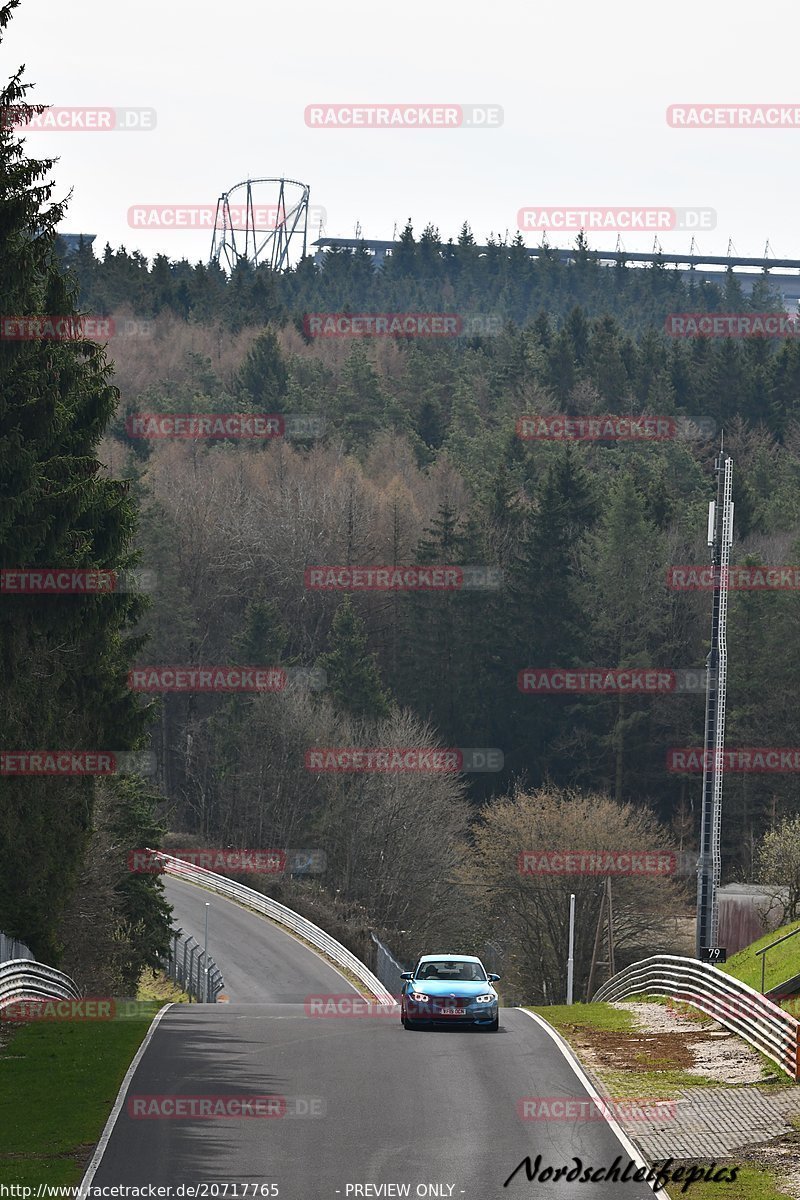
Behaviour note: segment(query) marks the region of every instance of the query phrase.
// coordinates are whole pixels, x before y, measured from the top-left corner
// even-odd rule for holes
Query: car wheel
[[[417,1024],[411,1020],[407,1016],[404,1021],[404,1029],[413,1031],[418,1028]]]
[[[499,1016],[494,1019],[494,1020],[488,1027],[489,1032],[497,1032],[499,1029]]]

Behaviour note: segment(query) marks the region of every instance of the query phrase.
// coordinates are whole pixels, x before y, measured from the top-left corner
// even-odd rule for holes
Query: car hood
[[[486,981],[474,981],[420,980],[414,979],[409,982],[409,990],[419,992],[431,996],[448,998],[452,995],[459,997],[473,997],[483,994],[496,994],[492,984]]]

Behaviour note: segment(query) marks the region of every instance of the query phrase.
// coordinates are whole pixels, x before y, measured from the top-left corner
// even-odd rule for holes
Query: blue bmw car
[[[401,1021],[405,1029],[411,1030],[436,1023],[463,1024],[497,1031],[499,1027],[499,1003],[498,996],[492,984],[501,978],[496,974],[487,974],[479,958],[466,955],[431,954],[422,956],[413,971],[402,973],[403,985],[401,995]]]

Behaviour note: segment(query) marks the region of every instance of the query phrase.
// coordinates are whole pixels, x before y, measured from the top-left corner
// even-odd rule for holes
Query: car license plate
[[[441,1010],[442,1015],[447,1015],[458,1016],[466,1014],[466,1009],[459,1007],[443,1007]]]

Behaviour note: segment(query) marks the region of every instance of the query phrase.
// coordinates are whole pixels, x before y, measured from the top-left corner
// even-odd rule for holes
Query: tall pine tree
[[[355,717],[378,721],[387,716],[390,710],[388,698],[383,689],[374,654],[368,653],[366,632],[363,622],[353,607],[351,599],[347,594],[338,608],[333,620],[330,639],[331,650],[319,657],[318,664],[327,674],[327,693],[337,705]]]
[[[136,512],[125,483],[108,478],[96,456],[98,443],[119,399],[103,349],[87,340],[0,340],[0,567],[6,570],[37,567],[124,570],[130,566]],[[3,750],[129,750],[140,746],[147,714],[127,685],[127,671],[138,644],[130,630],[143,605],[135,593],[42,595],[3,592],[0,632],[0,725]],[[54,963],[58,957],[57,923],[79,871],[92,817],[93,778],[2,775],[0,785],[0,929],[25,940],[37,956]],[[43,108],[29,105],[20,69],[0,92],[0,290],[7,315],[75,317],[76,303],[55,251],[56,227],[64,215],[64,203],[51,203],[50,160],[29,159],[15,124]],[[10,0],[0,8],[0,37],[20,1]]]

